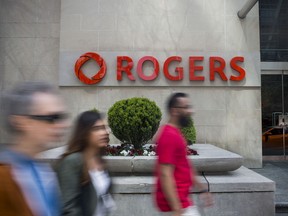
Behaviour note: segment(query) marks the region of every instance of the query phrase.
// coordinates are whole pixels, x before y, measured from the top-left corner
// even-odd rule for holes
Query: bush
[[[191,145],[195,143],[196,141],[196,130],[194,126],[194,123],[192,117],[190,117],[189,125],[188,126],[181,129],[181,131],[185,138],[189,146],[190,145]]]
[[[156,104],[156,103],[146,98],[131,98],[116,102],[108,111],[108,122],[111,129],[116,138],[120,140],[122,144],[134,144],[135,149],[139,149],[150,140],[151,140],[158,128],[161,120],[162,114],[160,108]]]
[[[98,109],[94,108],[89,111],[100,113],[100,111]]]

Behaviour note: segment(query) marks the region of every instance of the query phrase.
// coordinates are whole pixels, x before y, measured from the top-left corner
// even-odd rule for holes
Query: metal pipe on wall
[[[240,19],[244,19],[249,12],[254,6],[258,1],[259,0],[248,0],[244,5],[241,10],[239,10],[237,14]]]

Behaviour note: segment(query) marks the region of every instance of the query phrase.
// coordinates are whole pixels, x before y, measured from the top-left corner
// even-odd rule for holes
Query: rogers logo
[[[106,73],[106,68],[107,70],[106,64],[104,60],[101,56],[96,53],[89,52],[80,56],[76,62],[74,68],[76,77],[82,82],[86,84],[91,85],[99,83],[104,77]],[[81,69],[82,66],[90,59],[91,59],[95,60],[98,64],[100,68],[100,69],[95,75],[90,78],[85,75]]]
[[[246,73],[243,63],[244,63],[244,56],[235,56],[230,59],[225,60],[225,59],[219,56],[212,56],[208,57],[200,56],[188,56],[189,63],[189,67],[185,68],[181,66],[182,60],[182,56],[169,56],[164,62],[162,71],[166,80],[177,82],[186,78],[193,82],[202,82],[206,80],[213,82],[217,79],[219,79],[225,82],[239,82],[245,79]],[[117,81],[121,82],[124,75],[132,82],[135,82],[137,78],[144,81],[152,81],[158,78],[160,70],[159,61],[154,56],[145,56],[139,59],[137,63],[136,74],[133,70],[134,63],[132,58],[128,56],[117,56],[117,64],[115,69]],[[80,57],[75,64],[75,74],[80,81],[88,85],[98,84],[105,76],[107,68],[105,61],[100,55],[96,53],[89,52],[80,56]],[[98,63],[100,70],[95,75],[90,78],[85,75],[81,69],[82,65],[90,59],[94,60]],[[151,75],[146,75],[143,70],[143,66],[146,61],[150,61],[153,65],[154,69]],[[178,62],[179,65],[173,71],[169,70],[169,65],[174,62]],[[230,69],[228,72],[226,69],[226,60],[230,61]],[[205,61],[209,61],[208,68],[204,68]]]

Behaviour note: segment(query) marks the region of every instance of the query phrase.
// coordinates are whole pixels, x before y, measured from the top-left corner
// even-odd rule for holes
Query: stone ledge
[[[203,173],[204,177],[200,175],[200,181],[209,186],[209,190],[213,195],[215,201],[215,205],[209,208],[202,209],[197,191],[189,191],[199,209],[203,215],[212,216],[218,215],[225,216],[237,215],[254,216],[272,216],[275,214],[274,197],[275,183],[272,181],[244,167],[242,167],[235,171],[220,173]],[[114,186],[113,195],[118,206],[117,212],[111,216],[135,215],[140,216],[152,215],[159,216],[162,214],[157,212],[153,195],[151,195],[155,181],[154,177],[150,176],[128,176],[123,177],[114,177],[113,180]],[[281,209],[280,205],[279,211],[285,212],[285,204]],[[127,203],[129,203],[128,207],[127,209]]]
[[[209,186],[209,191],[212,193],[224,193],[253,192],[275,192],[275,182],[263,176],[262,176],[247,168],[242,166],[242,167],[235,171],[228,172],[222,173],[203,173],[203,176],[198,176],[200,182]],[[153,191],[153,187],[155,180],[153,176],[119,176],[113,178],[113,182],[115,187],[115,193],[150,193]],[[193,192],[198,192],[194,190]]]
[[[194,165],[199,172],[221,172],[232,171],[237,169],[242,166],[243,158],[239,155],[225,150],[214,146],[210,144],[194,144],[193,148],[200,154],[187,157]],[[143,173],[153,173],[155,164],[157,157],[155,156],[136,156],[132,157],[116,156],[106,156],[108,167],[111,172],[118,173],[128,173],[132,174]],[[58,160],[60,156],[65,150],[66,146],[64,146],[53,149],[44,152],[39,155],[39,159],[52,163]]]
[[[243,162],[243,157],[237,154],[220,148],[210,144],[195,144],[191,147],[197,151],[199,155],[197,156],[189,156],[190,159],[199,172],[221,172],[232,171],[236,170],[242,166]]]
[[[268,192],[275,191],[275,182],[247,168],[242,166],[242,167],[235,171],[224,173],[205,173],[205,177],[209,184],[209,189],[211,193],[218,192],[259,192],[257,191],[264,192]]]
[[[113,193],[119,194],[117,193],[142,194],[149,194],[153,192],[155,186],[156,180],[154,177],[150,176],[119,176],[117,177],[113,177]],[[203,176],[198,176],[200,182],[202,183],[208,187],[208,186],[207,182]],[[197,189],[193,189],[192,191],[191,189],[191,193],[197,193]]]

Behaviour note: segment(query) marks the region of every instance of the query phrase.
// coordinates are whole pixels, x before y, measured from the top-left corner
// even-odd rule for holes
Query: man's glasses
[[[50,123],[54,123],[62,121],[68,118],[68,114],[66,113],[55,113],[57,114],[43,115],[27,115],[29,118],[40,121],[44,121]]]

